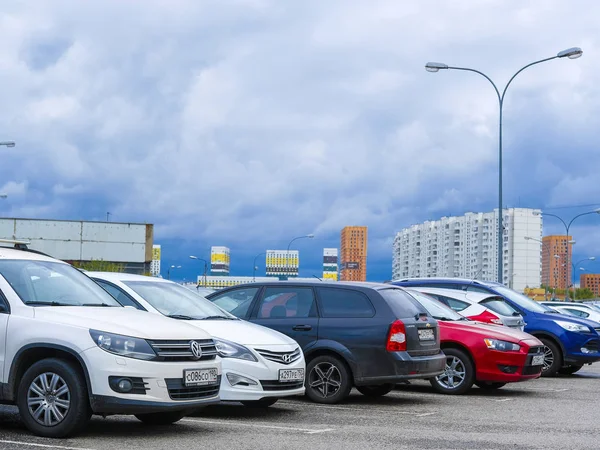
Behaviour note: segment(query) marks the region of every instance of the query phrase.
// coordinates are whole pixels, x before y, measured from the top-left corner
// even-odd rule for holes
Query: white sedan
[[[213,336],[222,360],[223,376],[221,382],[220,399],[226,401],[238,401],[247,406],[267,407],[275,403],[281,397],[303,395],[305,391],[304,382],[306,365],[303,353],[297,342],[283,334],[265,327],[241,320],[223,310],[211,302],[180,285],[164,279],[123,273],[85,272],[89,276],[113,296],[121,305],[133,307],[157,314],[161,314],[199,327]]]

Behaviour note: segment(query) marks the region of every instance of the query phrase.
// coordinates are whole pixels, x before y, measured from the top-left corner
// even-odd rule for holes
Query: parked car
[[[566,302],[562,302],[562,304],[549,304],[543,301],[542,304],[557,310],[562,313],[567,313],[567,314],[590,320],[597,322],[600,322],[600,311],[598,311],[594,308],[590,308],[586,306],[576,303]],[[600,324],[597,325],[600,327]]]
[[[499,326],[470,321],[439,301],[427,294],[411,289],[407,290],[438,322],[440,331],[441,347],[447,358],[444,373],[430,380],[431,385],[437,392],[445,394],[463,394],[469,390],[474,383],[479,387],[486,390],[502,388],[506,383],[524,381],[538,378],[541,374],[544,358],[543,344],[540,340],[524,332]]]
[[[541,303],[547,306],[568,307],[572,307],[576,306],[586,311],[600,314],[600,306],[591,303],[585,302],[558,301],[542,301]],[[580,316],[580,317],[588,318],[584,316]],[[595,318],[590,320],[596,320]]]
[[[381,396],[391,391],[397,383],[408,379],[433,377],[443,373],[446,357],[440,350],[438,324],[422,306],[403,290],[387,284],[314,281],[316,282],[275,281],[260,282],[228,288],[207,296],[210,301],[240,318],[275,329],[293,338],[302,346],[307,361],[306,394],[314,402],[334,404],[346,399],[353,385],[366,396]]]
[[[413,289],[425,293],[441,302],[463,316],[475,321],[505,326],[523,331],[525,324],[522,315],[501,297],[497,295],[437,288],[431,287],[417,287]]]
[[[136,310],[121,307],[113,298],[81,272],[68,264],[26,249],[19,243],[20,249],[0,247],[0,350],[5,368],[0,373],[0,401],[4,404],[17,404],[22,422],[36,435],[56,438],[69,436],[83,429],[92,415],[132,414],[149,425],[169,424],[178,421],[188,412],[219,401],[221,365],[214,342],[209,334],[188,324],[180,325],[164,317],[144,314]]]
[[[392,281],[393,285],[408,287],[433,287],[463,291],[487,293],[501,296],[515,309],[522,315],[526,323],[524,331],[542,340],[545,347],[545,358],[542,376],[553,376],[558,373],[569,374],[577,372],[586,364],[590,364],[600,360],[600,338],[598,334],[600,330],[595,322],[584,319],[563,315],[499,283],[485,281],[455,278],[408,278]]]
[[[161,314],[193,325],[206,331],[212,335],[222,360],[223,377],[221,382],[220,399],[226,401],[238,401],[249,407],[267,407],[273,405],[279,398],[305,394],[304,382],[306,365],[303,354],[297,342],[283,334],[265,327],[243,321],[228,313],[209,301],[180,285],[164,279],[121,273],[87,272],[89,276],[109,292],[120,304],[156,314]]]

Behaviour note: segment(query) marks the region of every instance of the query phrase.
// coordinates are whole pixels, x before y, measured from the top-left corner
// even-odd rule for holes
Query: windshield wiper
[[[547,310],[549,311],[544,311],[545,314],[562,314],[557,311],[551,310]]]
[[[29,301],[24,303],[31,306],[80,306],[78,305],[65,303],[54,301]]]
[[[78,306],[89,307],[95,307],[93,306],[102,307],[117,307],[117,305],[112,305],[104,303],[85,303]]]
[[[210,316],[204,317],[198,320],[214,320],[218,319],[231,320],[237,320],[237,318],[230,317],[226,316],[216,315],[212,315],[214,316]]]
[[[172,314],[170,315],[166,315],[167,317],[180,320],[196,320],[198,319],[187,315],[176,314]]]

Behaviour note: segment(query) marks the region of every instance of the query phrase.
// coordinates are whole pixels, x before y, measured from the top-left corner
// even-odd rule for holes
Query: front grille
[[[214,342],[211,338],[204,340],[195,340],[195,341],[199,343],[202,351],[202,356],[198,359],[193,354],[190,345],[194,340],[160,340],[148,341],[158,356],[157,360],[173,362],[182,361],[201,361],[214,360],[217,355],[217,350]]]
[[[586,348],[591,351],[599,351],[600,347],[600,341],[594,340],[588,342],[583,346]]]
[[[543,367],[542,365],[537,365],[539,366],[527,366],[523,367],[522,374],[525,375],[530,375],[537,374],[541,372]]]
[[[595,331],[599,334],[600,334],[600,328],[594,328]]]
[[[534,346],[529,348],[528,354],[542,354],[544,353],[543,346]]]
[[[276,352],[268,350],[256,349],[256,350],[261,356],[270,361],[286,365],[288,365],[300,359],[302,355],[300,348],[296,348],[293,352]]]
[[[304,381],[292,382],[284,382],[269,380],[261,380],[260,382],[263,390],[268,391],[282,391],[296,389],[300,388],[304,386]]]
[[[440,352],[440,348],[435,348],[437,349],[419,350],[409,350],[408,353],[409,355],[414,357],[419,356],[431,356],[438,355]]]
[[[185,386],[182,379],[165,379],[169,395],[172,400],[188,400],[208,398],[217,396],[220,388],[221,376],[218,376],[217,383],[218,384],[205,386]]]

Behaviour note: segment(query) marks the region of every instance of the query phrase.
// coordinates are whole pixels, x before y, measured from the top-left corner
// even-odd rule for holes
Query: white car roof
[[[21,260],[31,260],[52,262],[66,264],[65,262],[57,259],[52,258],[48,256],[30,251],[4,247],[0,246],[0,260],[4,259]]]
[[[102,272],[86,271],[86,275],[93,278],[97,278],[102,279],[108,281],[148,281],[153,282],[172,283],[171,281],[156,277],[118,272]]]
[[[488,293],[482,293],[470,291],[462,291],[450,289],[438,288],[425,286],[421,287],[405,287],[405,289],[413,289],[425,293],[429,292],[441,295],[459,300],[464,300],[469,301],[474,303],[478,303],[486,299],[494,297],[500,297],[496,294]]]

